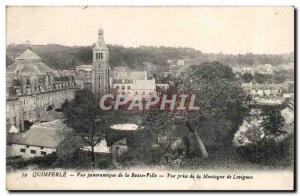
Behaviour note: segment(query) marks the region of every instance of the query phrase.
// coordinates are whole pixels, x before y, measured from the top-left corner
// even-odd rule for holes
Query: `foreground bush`
[[[293,140],[294,138],[292,134],[281,141],[270,140],[268,141],[262,141],[258,143],[249,144],[245,146],[239,147],[236,150],[240,157],[240,158],[248,161],[252,163],[265,164],[265,165],[276,166],[290,166],[293,164],[294,154],[294,142]]]

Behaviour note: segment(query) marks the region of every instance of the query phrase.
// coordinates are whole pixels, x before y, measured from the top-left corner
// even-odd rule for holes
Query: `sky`
[[[141,45],[152,46],[189,47],[208,53],[242,54],[249,52],[259,54],[265,53],[270,54],[274,54],[289,53],[294,51],[294,9],[291,7],[54,7],[12,7],[8,6],[6,12],[6,40],[7,44],[16,43],[24,43],[27,39],[32,44],[59,44],[73,46],[84,46],[91,45],[97,41],[97,31],[101,25],[104,30],[104,36],[106,44],[113,44],[122,45],[126,47],[137,47]]]

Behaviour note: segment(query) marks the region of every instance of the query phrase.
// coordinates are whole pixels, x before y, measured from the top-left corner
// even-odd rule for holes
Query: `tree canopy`
[[[214,62],[210,63],[204,63],[200,65],[194,65],[189,67],[183,72],[177,76],[172,76],[168,78],[168,83],[170,87],[166,93],[171,94],[192,94],[196,96],[195,105],[200,106],[200,110],[191,112],[184,111],[178,112],[173,112],[159,111],[149,112],[145,122],[150,126],[159,127],[167,127],[173,124],[177,124],[181,126],[185,126],[197,137],[201,138],[203,145],[209,145],[222,146],[231,145],[233,135],[242,122],[244,117],[248,112],[248,104],[251,100],[250,96],[245,93],[241,87],[237,79],[235,78],[231,68],[225,66],[218,62]]]

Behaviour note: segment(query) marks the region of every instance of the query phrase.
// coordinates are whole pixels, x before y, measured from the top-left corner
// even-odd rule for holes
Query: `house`
[[[111,153],[113,156],[113,157],[117,158],[123,154],[124,153],[128,151],[127,140],[128,139],[124,138],[122,139],[117,141],[112,144],[111,149]]]
[[[130,97],[133,97],[137,95],[144,97],[148,97],[148,96],[156,93],[155,79],[148,79],[147,71],[139,71],[131,70],[127,67],[116,67],[113,71],[113,87],[117,92],[119,94],[126,95]]]
[[[76,73],[78,74],[80,79],[81,79],[81,83],[80,87],[83,88],[91,88],[92,86],[92,73],[93,65],[79,65],[81,66],[76,66],[75,69]]]
[[[19,133],[19,130],[13,125],[9,124],[7,125],[6,126],[7,134],[10,133]]]
[[[39,123],[32,126],[28,131],[24,132],[16,133],[12,133],[8,134],[7,145],[7,157],[16,157],[20,156],[24,159],[32,158],[39,156],[45,156],[56,152],[56,149],[65,138],[68,131],[68,128],[59,120],[55,120],[55,121],[43,123]]]

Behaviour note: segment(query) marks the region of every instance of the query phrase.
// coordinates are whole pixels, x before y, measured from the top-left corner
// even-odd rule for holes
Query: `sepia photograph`
[[[6,47],[6,189],[10,191],[27,190],[93,190],[116,191],[120,190],[175,191],[295,191],[295,78],[295,8],[291,6],[212,7],[186,6],[117,7],[93,6],[6,6]]]

